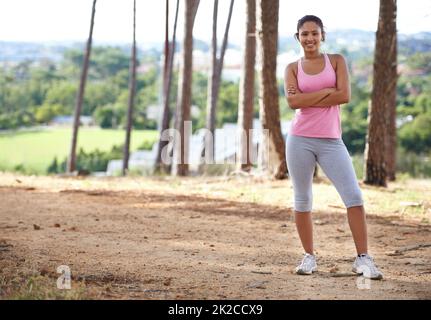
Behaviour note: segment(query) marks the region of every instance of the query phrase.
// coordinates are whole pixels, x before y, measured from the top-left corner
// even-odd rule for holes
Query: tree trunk
[[[207,110],[206,126],[211,134],[212,139],[206,140],[205,143],[205,163],[210,164],[214,163],[215,134],[216,110],[220,86],[222,69],[223,69],[224,57],[227,46],[231,19],[233,8],[234,0],[231,0],[230,5],[227,22],[226,23],[222,46],[219,57],[217,57],[217,24],[218,0],[214,0],[213,20],[211,58],[211,66],[208,79]]]
[[[80,81],[79,90],[78,90],[75,108],[74,115],[74,119],[70,152],[67,165],[67,172],[72,173],[76,168],[76,155],[77,139],[80,122],[80,116],[81,112],[86,81],[88,72],[89,62],[91,52],[92,44],[92,37],[94,24],[96,1],[98,0],[93,0],[92,11],[89,36],[87,43],[86,49]]]
[[[396,118],[396,86],[393,93],[389,95],[390,102],[389,100],[388,120],[389,122],[387,128],[388,132],[387,133],[387,177],[389,181],[396,181],[396,155],[397,141]],[[397,73],[394,77],[398,77]]]
[[[126,132],[126,137],[124,147],[123,165],[122,174],[124,177],[127,173],[128,169],[129,156],[130,150],[130,141],[131,131],[133,123],[133,115],[134,103],[136,87],[136,38],[135,34],[136,26],[136,0],[134,0],[133,17],[133,35],[132,54],[130,66],[129,90],[128,105],[127,119]]]
[[[256,0],[247,0],[246,7],[246,29],[242,73],[240,80],[240,88],[238,114],[238,123],[239,135],[238,139],[239,143],[239,148],[237,156],[237,170],[250,171],[252,167],[251,153],[253,149],[253,144],[251,132],[249,131],[253,129],[253,116],[254,94],[255,68],[256,42]]]
[[[176,124],[175,128],[180,135],[175,137],[174,148],[174,164],[172,167],[172,174],[180,176],[184,176],[188,175],[189,145],[189,127],[191,102],[192,66],[193,40],[193,27],[196,14],[200,0],[185,0],[185,11],[184,32],[182,62],[179,79]]]
[[[163,81],[163,94],[165,91],[166,85],[167,83],[166,78],[168,70],[169,44],[169,0],[165,0],[165,33],[164,54],[164,60]]]
[[[165,46],[165,51],[167,51],[168,58],[165,62],[166,63],[165,68],[166,71],[164,75],[163,96],[163,109],[159,140],[156,163],[155,172],[161,172],[168,173],[170,168],[170,164],[163,161],[163,159],[167,160],[169,156],[169,151],[167,147],[169,142],[162,137],[162,133],[169,129],[170,110],[169,105],[169,100],[171,89],[172,78],[173,72],[173,61],[175,53],[176,41],[176,30],[178,17],[179,5],[179,0],[177,0],[174,25],[173,32],[173,37],[172,42],[168,51]],[[166,29],[168,29],[168,22],[166,22]],[[166,14],[168,17],[168,8]]]
[[[217,24],[218,4],[218,0],[214,0],[213,13],[212,36],[211,50],[210,69],[208,73],[207,96],[207,104],[206,125],[207,129],[211,132],[211,136],[205,135],[204,140],[204,147],[202,153],[205,158],[205,165],[208,165],[214,163],[214,145],[215,141],[214,137],[215,125],[215,107],[213,107],[216,98],[215,93],[216,95],[216,80],[217,58]]]
[[[378,28],[376,35],[376,43],[374,59],[373,86],[371,101],[369,106],[368,123],[368,129],[366,141],[364,165],[364,183],[379,186],[387,187],[387,177],[388,171],[387,162],[388,138],[390,122],[389,115],[393,112],[389,109],[394,108],[393,103],[397,80],[396,67],[396,0],[381,0],[380,4]]]
[[[264,0],[258,0],[257,9],[257,23],[258,47],[260,62],[260,92],[259,96],[260,108],[260,117],[264,132],[262,139],[262,144],[259,148],[260,168],[277,179],[282,179],[286,177],[287,169],[285,154],[285,143],[282,135],[280,123],[279,98],[276,75],[278,36],[278,22],[279,0],[270,1]]]
[[[397,7],[396,0],[394,0],[391,7],[392,17],[388,27],[392,30],[390,34],[391,40],[391,46],[387,54],[387,59],[391,61],[390,69],[387,70],[387,74],[392,80],[387,89],[388,105],[387,146],[387,153],[386,157],[387,163],[387,176],[389,181],[396,181],[396,151],[397,143],[396,120],[396,98],[397,94],[396,90],[398,77],[397,66],[397,32],[396,25]]]

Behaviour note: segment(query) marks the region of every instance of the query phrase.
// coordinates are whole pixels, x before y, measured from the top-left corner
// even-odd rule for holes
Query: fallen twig
[[[345,208],[339,205],[337,205],[329,204],[328,207],[340,209],[345,209]]]
[[[246,286],[247,289],[252,288],[262,289],[266,289],[265,284],[269,282],[270,281],[255,281],[251,283]]]
[[[402,255],[404,252],[416,250],[421,249],[419,248],[431,247],[431,243],[426,243],[428,244],[422,244],[409,246],[404,248],[398,249],[393,252],[387,254],[387,255],[392,256]]]
[[[272,272],[257,271],[251,271],[252,273],[261,274],[272,274]]]
[[[351,273],[330,273],[330,277],[357,277],[357,274]]]

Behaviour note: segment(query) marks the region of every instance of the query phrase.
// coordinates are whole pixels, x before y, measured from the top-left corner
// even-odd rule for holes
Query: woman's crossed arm
[[[302,93],[298,88],[298,84],[297,77],[294,71],[295,62],[288,65],[285,71],[285,80],[284,87],[288,104],[291,109],[295,109],[309,107],[328,107],[345,103],[350,102],[350,84],[348,70],[344,57],[338,54],[335,55],[336,63],[336,88],[327,88],[317,91],[309,93]]]

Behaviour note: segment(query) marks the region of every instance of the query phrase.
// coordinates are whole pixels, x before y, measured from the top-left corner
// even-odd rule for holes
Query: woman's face
[[[315,22],[309,21],[305,22],[299,30],[299,41],[305,52],[312,52],[320,50],[320,44],[322,40],[322,30]]]

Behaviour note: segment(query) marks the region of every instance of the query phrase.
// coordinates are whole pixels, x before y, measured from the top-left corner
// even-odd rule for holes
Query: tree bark
[[[168,50],[165,46],[165,51],[167,51],[168,59],[164,61],[166,62],[165,68],[166,72],[164,73],[163,98],[163,110],[161,123],[160,130],[159,140],[156,163],[155,170],[157,172],[169,173],[171,167],[169,163],[164,163],[162,158],[168,159],[169,155],[169,151],[167,148],[169,142],[162,138],[162,134],[164,131],[169,129],[170,109],[169,104],[169,100],[171,89],[172,78],[173,72],[173,62],[175,53],[176,43],[176,30],[178,17],[179,5],[179,0],[177,0],[176,7],[174,26],[173,31],[173,36],[172,41]],[[166,22],[166,31],[168,28],[168,22]],[[168,8],[166,14],[168,16]]]
[[[136,0],[134,0],[133,15],[133,39],[130,69],[128,107],[127,117],[126,134],[124,149],[122,175],[124,176],[127,174],[129,166],[130,141],[131,133],[133,122],[133,115],[134,103],[136,88],[136,38],[135,34],[136,28]]]
[[[396,118],[396,85],[393,93],[389,93],[389,101],[388,120],[389,122],[387,128],[388,132],[387,133],[387,165],[387,177],[389,181],[396,181],[396,157],[397,141]],[[398,74],[395,74],[394,77],[398,78]]]
[[[394,121],[393,119],[395,111],[390,109],[395,109],[393,95],[396,95],[396,84],[397,80],[396,69],[396,0],[381,0],[380,3],[378,28],[376,35],[376,41],[374,59],[373,86],[371,102],[369,106],[368,123],[368,130],[366,140],[366,145],[364,155],[364,183],[379,186],[387,186],[388,164],[388,156],[389,142],[394,140],[388,137],[392,129],[388,129]]]
[[[214,0],[213,12],[212,35],[211,50],[210,69],[208,73],[207,96],[206,124],[206,128],[211,132],[211,136],[209,137],[205,134],[204,142],[204,146],[202,152],[205,158],[205,165],[213,164],[214,160],[214,145],[215,141],[214,137],[215,125],[215,107],[213,107],[214,103],[216,99],[215,95],[216,91],[216,80],[217,58],[217,26],[218,4],[218,0]]]
[[[262,144],[259,148],[259,161],[260,169],[277,179],[281,179],[286,178],[287,168],[285,154],[285,143],[282,135],[280,123],[279,98],[276,76],[277,57],[278,35],[278,22],[279,0],[270,1],[264,0],[258,0],[257,9],[257,21],[258,49],[260,61],[260,92],[259,96],[260,108],[260,117],[264,132],[262,139]]]
[[[166,85],[167,83],[166,78],[168,70],[169,49],[169,0],[165,0],[165,33],[164,54],[164,59],[163,80],[163,94],[165,91]]]
[[[183,176],[188,175],[189,145],[189,134],[192,134],[186,130],[185,122],[190,121],[191,96],[192,92],[191,88],[192,80],[192,64],[193,42],[193,27],[196,14],[200,0],[186,0],[185,4],[184,35],[183,44],[182,63],[179,77],[177,109],[176,123],[175,127],[180,136],[175,138],[174,147],[174,164],[172,167],[172,175]]]
[[[206,126],[213,138],[208,141],[205,141],[205,163],[210,164],[214,163],[215,134],[216,112],[218,98],[221,80],[221,75],[223,67],[225,53],[227,46],[231,19],[233,8],[234,0],[231,0],[230,5],[227,22],[226,23],[222,46],[219,57],[217,57],[217,24],[218,4],[218,0],[214,0],[213,19],[212,40],[211,53],[211,66],[208,79],[207,110]]]
[[[387,89],[388,104],[387,147],[387,153],[386,157],[387,161],[387,176],[389,181],[396,181],[396,150],[397,146],[396,113],[396,102],[397,94],[396,90],[398,77],[397,66],[397,45],[398,47],[397,38],[396,20],[397,14],[397,7],[396,0],[394,0],[392,4],[393,5],[391,9],[393,13],[388,28],[391,28],[391,45],[387,55],[388,59],[392,62],[389,70],[387,70],[389,77],[393,79]]]
[[[244,51],[242,73],[240,80],[240,86],[238,114],[238,118],[239,138],[238,136],[239,145],[237,166],[237,170],[250,171],[252,167],[251,153],[253,149],[253,144],[251,132],[250,132],[253,128],[254,85],[255,77],[256,36],[256,0],[247,0],[246,5],[246,31],[244,45]]]
[[[89,35],[87,42],[82,71],[80,81],[79,90],[78,90],[75,108],[74,115],[74,120],[72,134],[71,146],[68,160],[67,165],[67,172],[72,173],[76,168],[76,155],[77,139],[80,122],[80,117],[82,106],[86,82],[87,77],[92,45],[92,37],[93,33],[96,3],[97,0],[93,0],[91,20]]]

